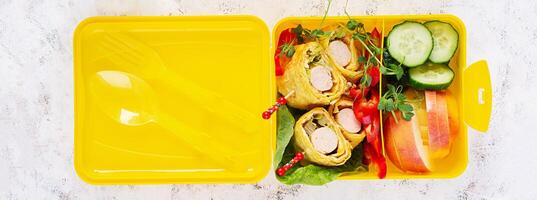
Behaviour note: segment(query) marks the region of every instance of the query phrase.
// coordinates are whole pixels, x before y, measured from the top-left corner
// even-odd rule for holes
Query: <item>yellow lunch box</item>
[[[268,175],[271,167],[276,135],[276,119],[265,120],[261,119],[261,112],[274,103],[277,95],[276,90],[273,55],[280,31],[302,24],[306,28],[318,26],[322,17],[296,17],[286,18],[277,23],[273,30],[271,46],[269,29],[264,22],[255,16],[179,16],[175,17],[91,17],[80,23],[74,32],[75,128],[74,166],[79,177],[90,184],[147,184],[170,183],[253,183]],[[449,89],[459,102],[460,131],[454,143],[450,155],[439,163],[435,171],[427,174],[405,174],[388,162],[387,179],[416,178],[449,178],[458,176],[465,171],[468,159],[467,125],[482,132],[487,130],[491,111],[492,99],[490,78],[486,61],[480,61],[466,67],[466,31],[462,21],[451,15],[400,15],[396,16],[358,16],[352,18],[364,23],[367,30],[377,27],[384,36],[394,25],[406,20],[422,21],[439,20],[452,24],[459,34],[459,48],[449,64],[455,71],[455,80]],[[343,175],[339,179],[377,179],[375,171],[364,173]],[[348,17],[327,17],[325,24],[347,21]]]

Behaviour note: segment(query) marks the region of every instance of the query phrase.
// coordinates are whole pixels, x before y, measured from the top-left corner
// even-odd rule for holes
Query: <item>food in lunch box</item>
[[[355,40],[352,36],[352,32],[346,27],[342,24],[338,24],[335,28],[331,26],[324,29],[331,32],[330,36],[321,39],[320,42],[326,50],[327,54],[330,58],[330,60],[335,67],[341,72],[346,79],[352,82],[356,82],[361,76],[361,72],[359,70],[358,55],[357,48],[355,44]]]
[[[447,63],[453,56],[458,46],[458,33],[450,24],[439,21],[431,21],[423,24],[411,21],[407,21],[393,27],[387,38],[386,44],[391,56],[400,63],[401,63],[408,67],[414,67],[422,65],[428,60],[434,63]]]
[[[428,141],[429,149],[433,158],[442,158],[447,156],[450,152],[453,141],[457,134],[459,125],[458,116],[457,103],[453,96],[449,91],[425,91],[425,98],[428,123]]]
[[[318,107],[311,110],[300,117],[297,121],[294,128],[294,139],[293,141],[298,151],[304,152],[305,159],[311,162],[324,166],[337,166],[342,165],[351,157],[351,145],[344,137],[337,123],[327,111],[323,108]]]
[[[444,64],[428,63],[423,64],[417,67],[411,68],[408,70],[409,80],[409,85],[415,89],[430,90],[440,90],[447,89],[453,80],[455,75],[452,69],[448,65]]]
[[[458,46],[458,34],[451,24],[439,21],[429,21],[424,24],[431,33],[434,41],[434,46],[429,57],[429,61],[436,63],[444,63],[448,62],[453,56]]]
[[[283,75],[277,77],[277,81],[278,91],[282,94],[287,94],[293,91],[296,93],[287,99],[289,105],[296,108],[303,109],[310,109],[315,107],[328,105],[332,101],[337,100],[345,92],[346,86],[346,80],[338,70],[330,63],[323,47],[317,42],[310,42],[294,46],[295,51],[290,61],[285,65],[285,69]]]
[[[401,116],[401,112],[398,111],[394,116],[389,115],[384,122],[384,142],[386,154],[393,164],[403,171],[418,172],[427,172],[431,171],[431,163],[429,157],[429,153],[423,143],[418,117],[412,117],[410,121],[404,120]]]
[[[287,97],[281,97],[275,105],[263,114],[263,118],[269,118],[271,114],[281,107],[278,113],[278,142],[275,156],[276,172],[280,181],[287,184],[300,183],[318,185],[332,181],[344,173],[369,171],[369,164],[377,169],[379,177],[383,178],[386,173],[386,166],[382,151],[382,143],[380,137],[380,113],[377,107],[379,98],[378,89],[380,74],[381,35],[375,27],[368,33],[362,23],[350,18],[347,24],[331,24],[311,30],[299,25],[281,32],[275,57],[278,92]],[[300,162],[295,158],[299,153],[303,158]]]
[[[458,129],[458,115],[456,103],[452,96],[447,91],[417,91],[409,88],[405,93],[409,99],[416,115],[409,121],[402,119],[400,111],[393,115],[388,115],[384,125],[384,140],[386,153],[395,166],[406,172],[421,173],[432,171],[433,169],[431,164],[433,159],[440,159],[449,155],[452,144],[456,136]]]
[[[387,47],[390,54],[393,58],[404,65],[408,67],[413,67],[418,66],[425,63],[428,59],[431,52],[433,48],[433,38],[429,30],[421,23],[408,21],[394,26],[392,30],[389,34],[387,38]]]
[[[442,91],[425,91],[425,97],[427,116],[428,138],[429,150],[434,157],[442,157],[446,156],[449,152],[451,145],[450,135],[450,131],[446,93]]]
[[[353,107],[354,99],[347,97],[343,97],[337,101],[329,107],[329,112],[333,117],[336,121],[343,135],[350,143],[353,148],[361,143],[365,137],[365,130],[362,129],[361,124],[357,119],[354,113]]]
[[[450,24],[438,21],[424,22],[405,21],[394,26],[388,34],[383,46],[382,35],[375,26],[368,29],[361,23],[349,17],[347,23],[338,23],[324,25],[324,17],[319,27],[304,27],[300,24],[281,32],[274,58],[278,91],[282,95],[274,106],[263,114],[263,118],[268,119],[272,113],[281,108],[278,114],[278,125],[277,146],[274,159],[277,177],[282,183],[291,184],[299,183],[317,185],[332,181],[343,174],[376,171],[378,178],[384,178],[387,173],[386,154],[394,166],[406,173],[428,173],[435,170],[433,163],[449,156],[458,131],[458,105],[449,88],[455,77],[455,72],[449,67],[449,61],[455,54],[458,43],[458,33]],[[382,127],[384,138],[380,138]],[[381,74],[386,76],[381,80]]]
[[[458,44],[458,35],[451,25],[438,21],[431,21],[423,24],[409,21],[394,26],[387,39],[387,52],[385,52],[384,67],[380,70],[386,75],[387,89],[379,103],[379,109],[383,110],[386,115],[384,122],[384,137],[385,151],[392,163],[404,172],[417,173],[425,173],[435,170],[431,164],[434,159],[442,159],[448,156],[455,138],[458,131],[458,113],[455,99],[448,90],[455,76],[454,72],[448,65],[449,60],[453,57]],[[425,56],[423,49],[429,49],[429,38],[433,39],[430,55]],[[389,75],[396,75],[395,79]],[[428,48],[423,48],[424,44]]]

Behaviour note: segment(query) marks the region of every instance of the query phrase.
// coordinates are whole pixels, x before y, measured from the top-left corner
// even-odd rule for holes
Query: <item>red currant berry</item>
[[[271,115],[271,112],[267,111],[263,112],[262,115],[263,119],[269,119]]]
[[[285,170],[283,168],[279,168],[276,172],[278,176],[282,176],[285,175]]]
[[[285,105],[287,101],[285,98],[286,97],[281,96],[283,97],[281,97],[276,101],[282,105]]]
[[[304,154],[301,152],[297,152],[295,155],[296,160],[300,161],[300,160],[304,159]]]

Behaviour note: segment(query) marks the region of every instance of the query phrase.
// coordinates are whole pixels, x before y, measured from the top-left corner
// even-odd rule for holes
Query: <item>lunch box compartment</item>
[[[399,169],[388,159],[388,167],[387,178],[450,178],[458,176],[463,173],[466,168],[468,161],[468,151],[467,128],[461,116],[463,91],[462,88],[462,82],[464,71],[466,67],[466,32],[463,24],[458,18],[449,15],[435,16],[430,16],[425,15],[421,16],[409,16],[404,18],[389,16],[384,19],[385,35],[389,34],[392,28],[396,25],[406,21],[415,21],[421,23],[429,21],[437,20],[451,24],[459,34],[459,39],[458,48],[448,64],[455,73],[455,77],[449,88],[447,90],[456,98],[459,108],[459,131],[456,137],[453,141],[451,151],[446,158],[438,159],[432,161],[433,171],[425,174],[410,174]]]
[[[263,120],[260,114],[275,102],[277,96],[273,57],[280,32],[288,28],[293,28],[300,24],[305,28],[317,29],[323,17],[291,17],[283,19],[276,24],[272,33],[272,46],[268,28],[259,18],[252,16],[197,16],[193,17],[93,17],[80,22],[74,34],[75,124],[74,165],[78,175],[86,182],[96,184],[198,183],[253,183],[272,173],[271,169],[276,137],[277,119]],[[449,65],[455,72],[455,78],[449,90],[458,101],[460,129],[448,157],[435,163],[435,171],[427,174],[411,174],[400,171],[388,160],[387,179],[444,178],[456,177],[465,171],[468,160],[467,125],[484,132],[488,127],[492,97],[488,69],[485,60],[466,67],[466,32],[463,22],[453,15],[400,15],[396,16],[357,16],[352,18],[363,23],[367,32],[376,27],[384,38],[393,26],[406,20],[422,22],[433,20],[439,20],[452,24],[459,33],[459,46]],[[378,179],[373,168],[368,173],[344,174],[339,179]],[[346,23],[349,17],[326,17],[324,24]]]
[[[455,78],[448,89],[455,97],[457,101],[459,109],[459,131],[453,143],[451,152],[446,158],[434,160],[433,163],[434,171],[426,174],[414,174],[402,171],[393,165],[390,160],[386,157],[387,163],[387,179],[412,178],[450,178],[455,177],[463,173],[466,168],[468,160],[468,151],[467,128],[465,119],[475,120],[483,124],[488,124],[488,120],[490,116],[490,109],[491,95],[489,74],[485,62],[477,62],[476,66],[472,66],[467,69],[474,68],[481,72],[480,78],[466,74],[466,31],[463,23],[457,17],[450,15],[411,15],[407,16],[377,16],[351,17],[364,24],[365,29],[369,32],[376,27],[381,33],[383,39],[382,44],[384,44],[384,39],[394,26],[405,21],[414,21],[422,23],[427,21],[438,20],[452,24],[459,34],[459,44],[455,54],[448,65],[455,71]],[[322,19],[321,17],[309,17],[305,18],[299,17],[292,17],[281,20],[274,29],[273,36],[273,48],[276,46],[279,33],[288,28],[293,28],[300,23],[306,28],[313,29],[318,28],[319,24]],[[371,170],[367,173],[360,173],[354,174],[350,173],[342,175],[339,179],[377,179],[375,170]],[[463,102],[469,107],[483,109],[482,114],[467,115],[463,115]],[[348,17],[328,17],[325,21],[326,24],[335,23],[347,23]],[[479,85],[471,89],[464,90],[463,83],[464,77],[470,77],[474,80],[473,83]],[[464,91],[467,97],[475,97],[480,94],[483,105],[476,101],[464,101]]]

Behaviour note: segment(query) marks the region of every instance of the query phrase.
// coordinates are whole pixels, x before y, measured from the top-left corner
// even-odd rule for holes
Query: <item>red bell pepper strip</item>
[[[354,101],[353,106],[353,110],[358,121],[360,121],[363,125],[366,136],[366,140],[364,146],[364,164],[370,164],[377,168],[378,172],[377,176],[380,178],[385,178],[387,170],[386,165],[386,161],[382,153],[382,145],[380,137],[380,114],[378,109],[379,95],[377,91],[377,87],[372,87],[371,89],[367,88],[368,92],[365,92],[365,95],[361,96]],[[362,90],[354,88],[351,88],[350,94],[355,93]],[[352,93],[352,89],[356,90]]]
[[[386,161],[384,156],[380,155],[377,154],[379,153],[374,152],[376,153],[372,154],[374,156],[371,156],[372,160],[371,159],[371,164],[377,168],[377,174],[378,178],[382,179],[385,178],[387,172]],[[370,144],[366,145],[367,146]]]
[[[373,115],[372,123],[365,129],[366,133],[367,143],[371,149],[371,154],[372,164],[376,166],[378,171],[378,177],[382,179],[386,174],[386,161],[382,153],[382,145],[380,135],[380,115],[378,109]],[[376,105],[378,106],[378,100]]]
[[[277,50],[274,56],[275,68],[275,72],[276,76],[280,76],[283,75],[284,71],[282,66],[281,65],[279,57],[279,53],[278,50]]]
[[[380,128],[379,117],[377,114],[376,116],[372,116],[371,124],[370,124],[365,127],[366,134],[366,138],[369,143],[370,143],[374,142],[380,138],[378,133],[380,132]]]
[[[378,111],[377,106],[378,108],[379,97],[378,93],[374,90],[370,90],[369,101],[368,99],[364,97],[356,99],[353,104],[353,110],[356,118],[360,123],[364,125],[368,125],[371,124],[372,120],[376,117],[378,118]]]
[[[373,66],[369,68],[368,67],[367,73],[371,76],[372,80],[371,79],[371,84],[370,86],[372,87],[377,85],[380,79],[380,71],[378,66]]]
[[[275,70],[276,76],[280,76],[283,75],[284,71],[282,64],[282,62],[280,59],[280,55],[281,49],[280,47],[286,43],[291,43],[295,40],[296,36],[293,32],[292,34],[292,29],[290,28],[281,32],[279,38],[274,56],[275,68]]]
[[[381,43],[381,34],[376,27],[372,30],[371,35],[371,39],[372,37],[373,41],[377,47],[380,47]]]
[[[379,82],[380,78],[380,71],[378,66],[373,66],[368,69],[367,72],[372,78],[371,85],[372,88],[374,86]],[[371,37],[372,41],[376,47],[381,48],[381,33],[377,30],[376,26],[372,31],[371,33]]]
[[[296,36],[292,31],[292,29],[290,28],[281,32],[280,35],[278,42],[278,47],[279,47],[285,43],[289,43],[295,40]]]
[[[380,137],[380,132],[379,125],[380,127],[379,119],[375,118],[373,123],[367,126],[372,126],[365,129],[366,133],[367,141],[364,147],[364,152],[366,160],[366,163],[374,165],[378,169],[377,176],[381,179],[385,177],[387,171],[385,158],[382,153],[382,149]],[[373,139],[370,141],[370,137]]]
[[[363,99],[362,98],[363,96],[369,93],[369,88],[365,87],[366,88],[357,88],[356,84],[355,86],[354,84],[349,90],[349,97],[350,97],[355,100]]]

